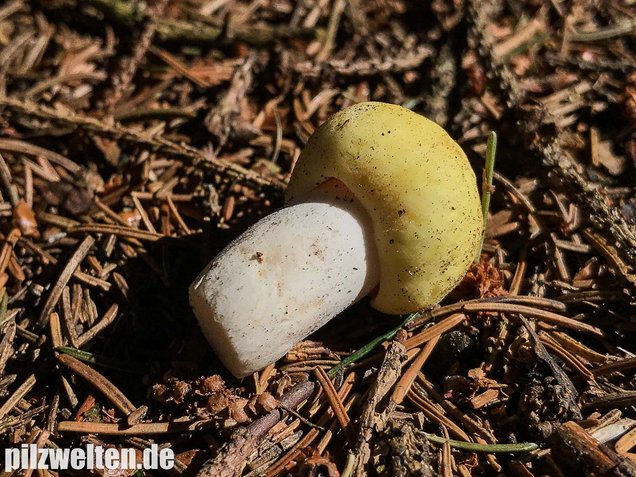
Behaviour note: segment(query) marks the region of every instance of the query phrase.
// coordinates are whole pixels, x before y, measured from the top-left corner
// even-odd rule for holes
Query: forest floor
[[[0,445],[1,449],[27,443],[66,448],[92,443],[141,450],[156,442],[177,454],[173,470],[145,472],[150,475],[444,476],[636,475],[636,169],[636,5],[633,0],[434,0],[428,3],[404,0],[202,0],[142,2],[119,0],[7,1],[0,6]],[[440,123],[462,146],[480,176],[489,132],[500,136],[493,193],[482,259],[440,306],[420,312],[395,334],[403,318],[380,315],[365,300],[295,347],[285,358],[248,378],[236,380],[223,368],[200,332],[187,300],[187,285],[219,250],[262,216],[281,206],[291,169],[308,137],[331,113],[367,99],[400,104]],[[351,365],[334,368],[355,351],[383,335],[387,339]]]

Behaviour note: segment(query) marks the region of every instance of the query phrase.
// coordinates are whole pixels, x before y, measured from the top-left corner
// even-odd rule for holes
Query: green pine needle
[[[481,201],[484,229],[482,235],[480,244],[475,259],[475,263],[479,262],[485,238],[487,223],[491,197],[495,163],[497,144],[497,136],[496,132],[492,131],[489,136],[487,142],[486,161],[482,181],[482,194]]]
[[[384,334],[377,337],[344,359],[337,365],[327,372],[327,374],[331,379],[340,373],[348,366],[368,355],[370,353],[379,345],[385,341],[392,339],[405,325],[415,318],[421,316],[421,312],[416,312],[405,316],[403,320],[395,327]]]
[[[530,452],[538,449],[538,445],[532,442],[512,444],[482,444],[464,441],[449,439],[433,435],[428,433],[424,433],[427,439],[435,443],[442,445],[448,442],[450,446],[456,449],[472,452],[499,453],[515,453]]]

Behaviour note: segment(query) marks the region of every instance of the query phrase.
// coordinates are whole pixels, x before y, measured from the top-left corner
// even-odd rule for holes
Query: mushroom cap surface
[[[436,304],[461,280],[477,252],[483,228],[483,219],[475,174],[461,148],[440,126],[424,117],[400,106],[378,102],[366,102],[351,106],[333,115],[313,133],[298,159],[286,192],[287,201],[306,194],[329,178],[336,178],[352,191],[365,208],[372,221],[378,253],[380,272],[379,288],[371,303],[374,308],[389,314],[410,313]]]

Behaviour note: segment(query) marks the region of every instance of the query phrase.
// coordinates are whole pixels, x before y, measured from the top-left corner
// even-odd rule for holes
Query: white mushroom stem
[[[345,309],[369,293],[379,283],[379,272],[370,218],[362,206],[340,182],[329,181],[305,198],[264,218],[231,243],[211,262],[190,287],[190,301],[203,333],[227,368],[237,377],[244,377],[280,358],[296,344]]]

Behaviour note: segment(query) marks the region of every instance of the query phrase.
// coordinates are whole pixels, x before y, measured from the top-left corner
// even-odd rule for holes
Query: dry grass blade
[[[74,314],[71,304],[70,291],[70,287],[65,286],[61,297],[62,303],[62,315],[63,319],[61,323],[69,343],[72,347],[77,347],[76,314]],[[51,313],[51,320],[55,314],[56,313]],[[78,303],[77,299],[75,303]]]
[[[408,391],[407,396],[412,403],[429,419],[433,422],[446,426],[450,431],[453,434],[461,440],[470,441],[470,437],[456,424],[448,418],[429,400],[422,394],[416,391],[414,386]]]
[[[22,399],[32,390],[37,381],[36,377],[33,373],[24,381],[4,403],[0,408],[0,419],[6,416],[18,403]]]
[[[541,341],[546,347],[549,350],[558,356],[575,371],[585,379],[593,379],[593,373],[588,369],[584,365],[581,361],[569,352],[557,342],[553,340],[550,336],[542,332],[539,336]]]
[[[13,139],[6,139],[0,138],[0,150],[36,156],[42,156],[50,161],[63,167],[73,174],[80,172],[81,168],[78,164],[59,154],[41,147],[22,141]]]
[[[461,311],[467,306],[477,305],[482,304],[486,306],[499,303],[508,304],[515,304],[560,312],[566,312],[567,308],[566,304],[556,300],[535,296],[509,296],[504,296],[481,298],[459,302],[444,306],[423,314],[406,325],[407,330],[413,330],[418,328],[427,323],[432,318],[434,319],[454,314]]]
[[[59,262],[56,258],[45,250],[35,244],[31,241],[21,237],[19,243],[23,246],[39,256],[40,256],[45,265],[50,264],[55,265]],[[96,277],[94,277],[76,269],[73,273],[73,277],[82,283],[99,288],[105,291],[109,290],[112,285],[108,282]]]
[[[442,427],[443,437],[447,440],[442,446],[440,464],[442,469],[441,473],[443,477],[453,477],[452,463],[453,458],[451,453],[451,449],[450,445],[448,431],[442,424],[441,429]]]
[[[52,312],[50,316],[49,323],[49,329],[51,337],[51,344],[54,349],[58,347],[63,346],[63,340],[62,333],[61,324],[59,316],[56,312]]]
[[[93,385],[97,389],[118,409],[126,416],[137,409],[120,390],[102,375],[80,361],[68,355],[62,354],[57,356],[57,360],[66,367]]]
[[[105,313],[101,320],[97,324],[87,331],[78,337],[75,345],[71,343],[74,348],[79,348],[90,342],[94,338],[111,324],[116,319],[119,308],[117,304],[113,304]]]
[[[176,58],[168,52],[162,49],[155,47],[151,47],[149,50],[167,64],[177,73],[187,78],[198,86],[201,87],[205,87],[210,86],[195,75],[192,74],[189,69]]]
[[[86,236],[78,246],[61,272],[57,281],[53,286],[47,299],[42,308],[40,315],[36,324],[36,328],[42,328],[47,324],[51,312],[52,312],[61,296],[65,287],[73,274],[87,255],[94,243],[94,239],[90,236]]]
[[[468,312],[505,312],[515,314],[522,314],[536,319],[543,322],[590,334],[599,338],[604,337],[604,332],[599,328],[555,313],[526,306],[502,303],[476,303],[474,304],[465,304],[463,309]]]
[[[156,241],[162,238],[163,235],[153,232],[140,230],[122,226],[106,224],[89,224],[85,225],[77,225],[71,226],[68,230],[68,234],[85,234],[89,233],[110,234],[123,237],[139,239],[140,240]]]
[[[633,270],[634,264],[631,266],[623,260],[614,247],[598,234],[593,232],[590,230],[584,230],[583,234],[587,240],[591,242],[592,246],[596,247],[607,260],[610,263],[616,268],[623,278],[630,282],[632,285],[636,285],[636,271]],[[631,238],[636,246],[636,233],[632,231]]]
[[[279,460],[273,465],[270,467],[264,477],[276,477],[302,450],[308,446],[318,437],[319,433],[317,429],[313,428],[306,433],[301,440],[292,447],[285,456]],[[319,422],[319,425],[324,425],[324,423]]]
[[[202,431],[211,428],[214,423],[210,420],[191,420],[187,421],[178,421],[155,423],[143,423],[130,426],[126,423],[118,424],[68,421],[62,421],[57,424],[57,433],[69,432],[85,434],[97,434],[117,436],[158,435],[173,433],[185,433]]]
[[[139,213],[144,224],[150,233],[154,234],[158,234],[148,215],[142,205],[140,201],[137,197],[133,195],[132,198],[134,204]]]
[[[410,338],[406,340],[404,344],[407,350],[417,347],[437,337],[461,324],[466,320],[466,316],[462,313],[456,313],[444,319]]]
[[[630,358],[610,363],[597,367],[592,370],[593,375],[597,377],[607,375],[616,372],[621,372],[625,371],[630,370],[636,366],[636,357]]]
[[[350,420],[343,403],[329,378],[324,370],[320,367],[314,367],[314,374],[321,385],[326,395],[330,405],[336,417],[342,428],[346,430],[349,426]]]
[[[549,334],[553,339],[561,344],[565,348],[574,354],[579,356],[588,361],[595,363],[606,363],[608,359],[606,356],[593,350],[574,339],[565,333],[561,332],[549,332]]]

